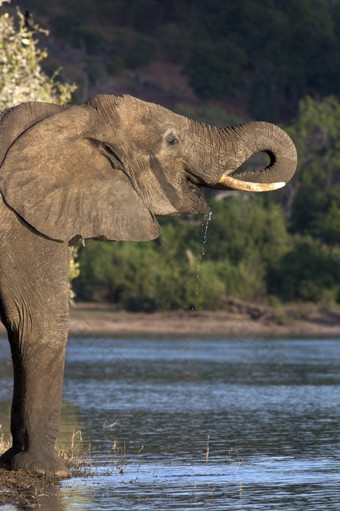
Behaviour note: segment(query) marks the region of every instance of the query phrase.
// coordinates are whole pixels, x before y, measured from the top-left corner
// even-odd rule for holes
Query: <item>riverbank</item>
[[[134,313],[123,311],[118,311],[110,304],[77,303],[71,310],[70,335],[103,335],[107,336],[128,335],[154,335],[210,336],[237,337],[241,338],[293,336],[305,337],[310,336],[340,336],[340,307],[327,308],[308,303],[277,307],[271,307],[229,298],[226,302],[224,311],[177,311],[146,313]]]
[[[340,306],[328,308],[309,303],[297,304],[275,307],[229,298],[225,304],[225,311],[176,311],[145,313],[135,313],[124,311],[117,311],[113,304],[77,303],[71,307],[70,335],[79,336],[169,336],[213,336],[246,338],[259,337],[283,337],[296,336],[301,337],[330,336],[340,336]],[[0,334],[5,335],[5,328],[0,323]]]
[[[13,506],[20,506],[20,509],[38,509],[42,500],[48,502],[53,499],[53,494],[59,485],[59,479],[52,476],[40,475],[22,471],[10,471],[0,468],[0,506],[13,504]],[[9,509],[17,509],[12,507]]]

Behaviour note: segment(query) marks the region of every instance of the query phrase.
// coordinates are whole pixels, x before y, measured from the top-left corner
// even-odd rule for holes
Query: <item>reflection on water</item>
[[[273,341],[210,339],[80,339],[69,340],[65,375],[63,421],[61,440],[69,443],[74,430],[81,429],[84,437],[91,443],[91,457],[94,473],[93,477],[75,478],[63,482],[54,504],[48,502],[46,509],[148,509],[239,509],[264,510],[337,509],[340,498],[339,420],[340,416],[340,340],[277,340]],[[0,423],[4,423],[11,392],[9,353],[5,341],[0,340]]]

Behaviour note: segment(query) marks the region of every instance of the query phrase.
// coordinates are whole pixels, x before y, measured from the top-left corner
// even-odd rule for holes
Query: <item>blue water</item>
[[[60,442],[69,447],[72,435],[81,430],[83,444],[89,447],[92,476],[76,477],[64,481],[49,503],[42,503],[41,509],[58,510],[131,510],[185,510],[189,509],[220,510],[334,510],[340,509],[340,340],[178,339],[78,339],[69,340],[65,373],[63,418]],[[11,387],[11,369],[6,341],[0,339],[0,424],[7,424]]]

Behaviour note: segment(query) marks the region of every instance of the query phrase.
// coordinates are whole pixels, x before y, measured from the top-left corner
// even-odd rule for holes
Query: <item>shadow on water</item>
[[[117,509],[203,509],[300,510],[338,509],[340,498],[339,420],[340,416],[340,340],[324,340],[142,339],[78,339],[69,340],[65,373],[63,418],[60,439],[62,446],[70,447],[71,440],[80,441],[80,430],[90,466],[86,475],[76,475],[43,493],[51,492],[47,497],[39,497],[40,509],[59,510],[86,509],[92,510]],[[6,340],[0,340],[0,424],[7,424],[11,391],[11,370]]]

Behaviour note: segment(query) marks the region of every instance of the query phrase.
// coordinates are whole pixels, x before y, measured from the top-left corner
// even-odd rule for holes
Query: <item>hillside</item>
[[[299,0],[274,1],[266,0],[216,0],[209,2],[198,0],[139,0],[94,2],[90,0],[82,1],[80,9],[78,0],[53,0],[47,4],[44,0],[14,0],[13,4],[29,10],[35,20],[50,30],[51,36],[41,43],[47,46],[50,55],[48,65],[51,71],[62,65],[65,80],[75,80],[79,86],[76,99],[81,101],[90,95],[100,92],[120,93],[129,92],[147,100],[153,100],[173,108],[179,103],[213,102],[235,115],[277,122],[289,122],[297,115],[299,101],[308,93],[320,97],[332,94],[339,96],[340,62],[337,57],[340,51],[340,3],[326,0],[300,2]]]

